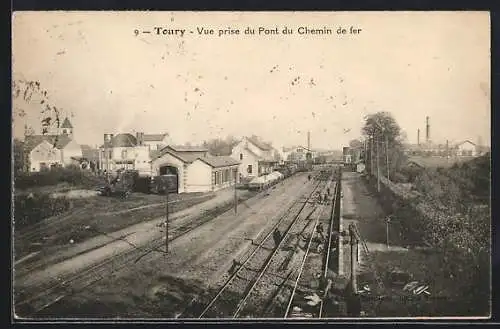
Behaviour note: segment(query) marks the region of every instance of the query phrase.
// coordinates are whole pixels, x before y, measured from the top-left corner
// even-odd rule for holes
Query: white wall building
[[[112,172],[122,169],[138,170],[140,176],[148,176],[152,175],[151,157],[153,153],[165,147],[169,138],[168,134],[152,134],[136,133],[135,136],[129,133],[121,133],[116,135],[110,134],[105,134],[105,144],[100,147],[99,160],[102,170],[108,170]]]
[[[463,142],[456,144],[456,155],[459,156],[476,156],[477,150],[476,144],[468,140],[463,141]]]
[[[55,166],[60,166],[79,165],[82,158],[82,150],[80,145],[73,139],[73,128],[67,117],[61,126],[52,132],[60,133],[53,135],[31,135],[25,137],[24,146],[24,151],[27,156],[28,164],[27,168],[29,172],[37,172],[44,169],[49,169]]]
[[[151,162],[154,175],[175,174],[178,178],[178,193],[186,193],[216,191],[224,188],[232,186],[239,181],[238,176],[238,170],[239,162],[227,156],[210,156],[206,148],[179,146],[167,146],[161,150],[157,156]]]
[[[239,168],[239,172],[243,178],[252,178],[271,173],[276,165],[279,161],[275,155],[275,150],[269,145],[252,138],[244,137],[238,144],[233,147],[231,157],[240,163]]]

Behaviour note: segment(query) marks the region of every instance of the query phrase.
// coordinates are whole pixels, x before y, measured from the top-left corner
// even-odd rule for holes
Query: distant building
[[[302,146],[295,146],[291,147],[287,147],[289,148],[284,147],[282,148],[282,152],[284,161],[289,162],[299,162],[306,161],[307,159],[307,154],[310,154],[311,160],[313,160],[318,157],[317,156],[317,152],[315,151]]]
[[[213,191],[232,186],[239,181],[239,177],[238,168],[240,163],[231,157],[225,156],[213,156],[208,154],[208,149],[202,147],[190,146],[167,146],[160,150],[151,161],[152,169],[154,175],[175,174],[178,178],[178,184],[177,189],[178,193],[206,192]]]
[[[477,156],[477,148],[476,144],[468,140],[465,140],[455,145],[455,152],[456,156]]]
[[[480,146],[468,140],[466,140],[458,143],[438,144],[431,143],[413,144],[406,145],[405,153],[410,156],[430,156],[453,157],[471,156],[474,157],[482,155],[489,152],[489,148],[484,146]]]
[[[150,176],[152,173],[151,160],[157,151],[165,147],[169,142],[169,136],[167,133],[159,134],[146,134],[142,132],[138,132],[134,135],[130,133],[108,134],[104,134],[104,144],[99,149],[99,159],[100,169],[112,172],[122,169],[129,169],[138,170],[141,176]]]
[[[61,126],[54,129],[50,132],[57,134],[45,135],[30,135],[25,137],[24,146],[24,152],[27,156],[27,168],[29,172],[36,172],[53,168],[59,166],[64,167],[70,165],[80,165],[82,158],[82,150],[79,144],[73,139],[73,127],[67,117]]]
[[[148,146],[151,151],[155,150],[159,150],[170,144],[171,144],[169,135],[168,133],[156,134],[147,134],[141,132],[136,134],[137,143],[140,145]]]
[[[231,157],[240,163],[239,168],[239,173],[246,178],[252,178],[271,173],[275,167],[280,162],[273,147],[254,138],[244,137],[238,144],[233,147]]]
[[[353,161],[350,147],[343,147],[343,161],[345,164],[349,164],[353,163]]]

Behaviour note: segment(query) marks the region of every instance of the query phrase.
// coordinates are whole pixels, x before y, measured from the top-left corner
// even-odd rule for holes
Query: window
[[[247,170],[247,172],[251,174],[252,172],[252,165],[248,165]]]
[[[244,154],[240,153],[240,160],[243,160],[243,155]]]
[[[126,159],[127,157],[127,151],[125,148],[123,151],[122,149],[121,155],[122,159]]]

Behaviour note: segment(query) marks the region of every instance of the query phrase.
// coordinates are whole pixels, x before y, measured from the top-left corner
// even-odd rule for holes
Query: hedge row
[[[14,215],[15,227],[18,229],[35,224],[46,218],[64,213],[70,209],[70,201],[66,198],[52,198],[45,194],[33,194],[29,195],[19,195],[14,197]]]
[[[81,170],[79,167],[73,166],[63,168],[54,168],[50,170],[32,173],[18,173],[15,177],[15,187],[19,189],[24,189],[39,186],[46,186],[55,185],[59,183],[66,182],[72,185],[85,186],[91,186],[95,185],[96,178],[89,172]]]

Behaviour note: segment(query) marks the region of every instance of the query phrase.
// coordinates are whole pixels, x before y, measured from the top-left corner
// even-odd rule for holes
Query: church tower
[[[71,123],[67,117],[66,117],[59,129],[59,134],[62,135],[66,135],[72,138],[73,136],[73,127]]]

